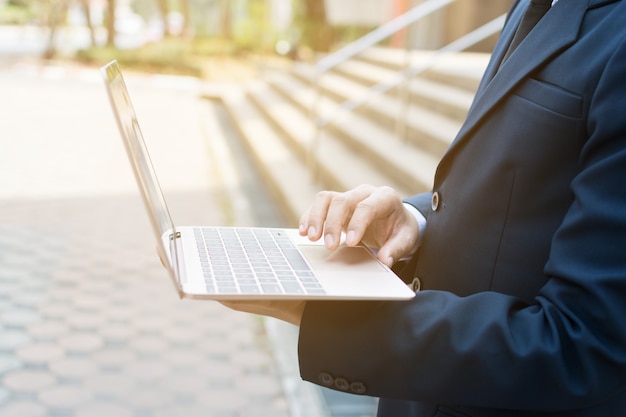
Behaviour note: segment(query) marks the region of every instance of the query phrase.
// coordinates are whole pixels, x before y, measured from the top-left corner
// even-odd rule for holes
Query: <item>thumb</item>
[[[377,257],[382,263],[391,268],[395,262],[402,258],[413,254],[416,249],[416,238],[409,235],[398,234],[390,238],[379,250],[377,254]]]

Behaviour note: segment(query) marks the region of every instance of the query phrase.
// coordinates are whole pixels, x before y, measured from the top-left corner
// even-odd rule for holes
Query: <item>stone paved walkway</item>
[[[63,68],[28,67],[0,72],[0,116],[2,120],[0,143],[0,417],[124,417],[289,416],[289,408],[261,318],[230,311],[215,302],[180,301],[156,257],[151,232],[127,164],[102,85],[97,76],[68,75]],[[169,78],[145,80],[132,77],[127,79],[145,135],[151,139],[154,162],[160,172],[174,218],[181,224],[199,222],[228,223],[238,207],[224,207],[224,184],[217,185],[215,174],[207,171],[209,153],[204,139],[210,118],[199,117],[203,109],[187,80],[173,84]]]

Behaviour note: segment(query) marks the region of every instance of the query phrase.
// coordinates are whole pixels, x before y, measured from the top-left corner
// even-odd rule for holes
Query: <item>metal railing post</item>
[[[410,105],[409,100],[411,85],[411,78],[432,67],[441,56],[449,53],[460,52],[500,31],[506,18],[506,14],[502,15],[432,53],[423,63],[417,64],[412,63],[402,70],[397,72],[388,82],[381,82],[369,88],[359,97],[346,100],[328,117],[324,117],[322,107],[323,94],[321,84],[321,77],[333,68],[398,31],[403,29],[419,20],[457,0],[429,0],[366,35],[362,38],[321,59],[315,66],[315,71],[312,81],[315,96],[313,100],[311,111],[311,120],[315,123],[314,136],[311,140],[307,153],[307,163],[310,167],[315,181],[320,179],[319,165],[317,161],[318,148],[325,130],[326,126],[337,121],[340,117],[362,106],[373,96],[385,93],[394,88],[404,84],[404,88],[399,88],[402,95],[401,106],[396,122],[396,135],[406,141],[407,139],[409,109]]]
[[[403,14],[382,25],[373,31],[333,53],[321,59],[316,63],[315,68],[314,80],[315,86],[315,97],[313,105],[312,114],[313,120],[316,125],[314,137],[311,141],[311,148],[308,152],[309,164],[315,164],[315,157],[316,149],[320,142],[325,127],[328,123],[322,116],[320,109],[321,95],[321,89],[319,85],[319,81],[324,74],[334,67],[342,63],[402,29],[458,0],[428,0]],[[310,166],[316,170],[315,178],[317,178],[317,167]]]
[[[321,140],[321,136],[323,132],[323,127],[321,123],[321,110],[320,110],[322,98],[322,90],[320,81],[322,74],[315,72],[312,83],[313,81],[314,98],[312,107],[310,117],[314,124],[314,135],[307,150],[306,162],[310,169],[312,174],[312,178],[314,182],[319,182],[319,164],[317,163],[316,156],[318,147]]]

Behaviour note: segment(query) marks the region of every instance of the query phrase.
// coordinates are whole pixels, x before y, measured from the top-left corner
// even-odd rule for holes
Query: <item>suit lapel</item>
[[[526,8],[528,4],[528,1],[517,1],[515,6],[513,7],[501,32],[499,41],[497,43],[492,53],[492,57],[486,69],[476,94],[477,97],[482,90],[491,80],[497,71],[498,67],[512,40]]]
[[[552,57],[556,53],[575,42],[583,18],[590,3],[597,3],[599,0],[560,0],[557,4],[551,9],[537,26],[518,47],[514,54],[497,70],[501,59],[527,6],[528,1],[522,1],[513,12],[510,19],[510,23],[503,31],[501,36],[505,36],[494,51],[493,56],[467,117],[456,138],[443,159],[450,155],[467,139],[468,135],[500,100],[510,93],[512,89],[530,73]]]

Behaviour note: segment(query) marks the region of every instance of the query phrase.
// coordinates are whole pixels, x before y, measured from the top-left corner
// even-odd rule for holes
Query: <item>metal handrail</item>
[[[396,33],[419,20],[458,0],[428,0],[423,3],[413,8],[401,15],[382,25],[376,29],[353,42],[321,59],[316,63],[315,68],[318,76],[328,71],[335,66],[343,62],[364,51],[370,47]]]
[[[437,60],[443,55],[456,52],[460,52],[478,43],[500,31],[506,18],[506,14],[503,14],[473,31],[450,43],[436,51],[423,64],[410,66],[396,73],[390,81],[386,82],[381,82],[370,87],[359,98],[347,100],[340,104],[338,109],[334,110],[332,116],[327,118],[318,117],[317,121],[318,127],[322,128],[332,123],[343,114],[355,110],[366,103],[371,98],[375,95],[383,94],[403,83],[407,79],[427,70],[436,64]]]
[[[332,68],[344,62],[374,45],[414,23],[445,7],[456,0],[427,0],[427,1],[385,24],[361,38],[318,61],[315,66],[314,87],[316,91],[316,98],[311,109],[312,117],[316,124],[316,132],[309,149],[309,161],[312,166],[315,177],[317,169],[314,163],[314,155],[319,143],[324,128],[330,124],[336,122],[339,117],[364,105],[372,96],[382,94],[396,87],[412,77],[432,67],[441,56],[445,54],[462,51],[475,44],[499,32],[504,24],[506,14],[502,15],[434,52],[424,64],[410,66],[396,74],[390,82],[382,82],[370,87],[359,99],[349,99],[340,104],[330,117],[324,118],[319,115],[322,96],[320,81],[321,77]],[[402,121],[405,126],[407,121]]]

